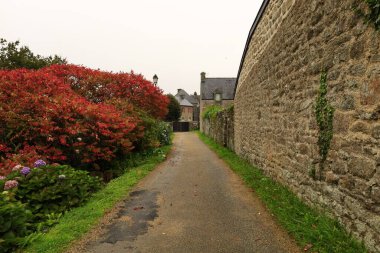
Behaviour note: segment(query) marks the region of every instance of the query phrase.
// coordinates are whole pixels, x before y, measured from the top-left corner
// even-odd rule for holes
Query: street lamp
[[[155,86],[157,86],[158,80],[158,76],[155,74],[153,77],[153,82]]]

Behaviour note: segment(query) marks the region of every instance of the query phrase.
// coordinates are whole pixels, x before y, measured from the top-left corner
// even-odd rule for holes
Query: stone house
[[[205,109],[205,108],[211,105],[219,105],[223,107],[227,107],[229,105],[233,104],[234,98],[234,92],[236,84],[236,78],[206,78],[206,73],[202,71],[201,75],[200,92],[200,116]],[[202,126],[202,119],[201,124]]]
[[[191,122],[195,122],[197,126],[199,120],[199,100],[198,96],[196,92],[195,91],[193,95],[189,95],[186,91],[182,89],[178,89],[176,94],[175,97],[179,103],[181,108],[181,115],[180,120],[182,121]]]
[[[371,24],[365,23],[362,17],[356,14],[352,7],[356,0],[264,0],[258,15],[251,28],[239,69],[234,105],[234,148],[236,153],[262,169],[266,174],[288,186],[291,190],[308,203],[324,210],[337,218],[344,227],[359,239],[362,239],[372,252],[380,251],[380,35]],[[318,140],[322,134],[319,129],[315,110],[321,84],[322,69],[327,72],[327,100],[334,109],[332,125],[333,135],[326,161],[322,164],[319,149]]]

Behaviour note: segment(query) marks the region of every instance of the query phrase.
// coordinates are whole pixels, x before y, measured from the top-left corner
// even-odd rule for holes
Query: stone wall
[[[297,0],[293,3],[289,0],[275,0],[270,2],[257,29],[258,35],[254,34],[244,61],[235,98],[235,150],[237,154],[263,169],[267,175],[287,185],[300,197],[310,204],[322,208],[335,217],[350,231],[357,237],[364,240],[367,246],[373,251],[380,250],[380,47],[380,34],[354,14],[352,8],[353,0]],[[333,138],[321,181],[310,176],[320,160],[317,142],[319,133],[314,111],[322,68],[328,72],[328,99],[335,109]],[[261,36],[266,29],[271,36]]]
[[[219,103],[218,103],[213,100],[201,100],[200,103],[200,129],[203,129],[202,125],[203,123],[202,115],[206,108],[212,105],[220,104],[223,108],[226,108],[234,103],[234,100],[223,100]]]
[[[217,114],[216,118],[210,119],[202,119],[202,127],[201,131],[205,134],[210,137],[219,144],[223,146],[227,147],[232,150],[234,150],[234,113],[232,109],[228,109],[222,111]]]

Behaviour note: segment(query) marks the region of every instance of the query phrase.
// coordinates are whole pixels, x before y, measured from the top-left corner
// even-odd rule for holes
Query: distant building
[[[186,91],[182,89],[178,89],[178,91],[175,97],[179,103],[181,107],[181,115],[180,119],[181,121],[194,122],[199,122],[199,97],[196,92],[193,95],[189,95]]]
[[[223,107],[233,104],[234,98],[234,92],[236,84],[236,78],[206,78],[206,75],[203,71],[201,74],[201,81],[200,88],[201,92],[200,97],[200,116],[205,109],[205,108],[211,105],[219,105]]]

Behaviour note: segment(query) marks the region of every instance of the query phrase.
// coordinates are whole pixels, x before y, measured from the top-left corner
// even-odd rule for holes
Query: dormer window
[[[214,100],[217,102],[221,102],[222,98],[220,93],[215,93],[214,96]]]

